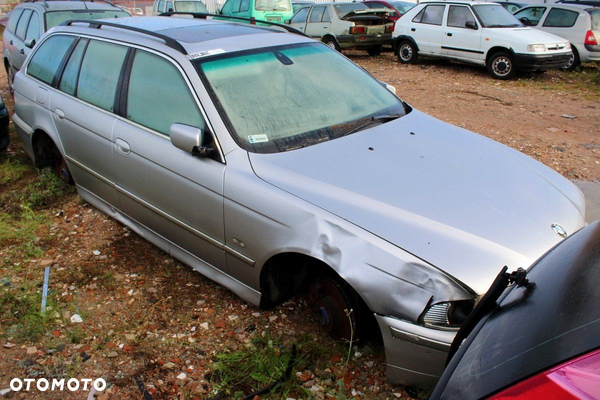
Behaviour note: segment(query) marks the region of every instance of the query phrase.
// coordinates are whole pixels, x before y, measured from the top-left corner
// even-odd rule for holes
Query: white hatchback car
[[[534,27],[540,30],[554,34],[569,40],[572,48],[572,57],[565,68],[571,70],[577,67],[582,62],[589,62],[600,61],[600,8],[586,5],[572,4],[544,4],[526,7],[514,14],[524,25]]]
[[[421,3],[409,11],[396,23],[392,38],[394,51],[402,63],[414,63],[419,55],[447,58],[459,61],[486,66],[493,77],[500,79],[510,79],[517,70],[542,70],[562,68],[569,62],[572,53],[569,42],[557,36],[526,27],[504,8],[500,5],[494,3],[475,1],[437,1]]]

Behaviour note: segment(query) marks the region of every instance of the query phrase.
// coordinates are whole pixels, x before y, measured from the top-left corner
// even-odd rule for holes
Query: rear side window
[[[321,6],[317,7],[313,7],[313,10],[310,16],[309,21],[310,23],[321,22],[322,17],[325,10],[325,6]]]
[[[6,28],[9,32],[14,33],[18,22],[23,12],[23,9],[15,9],[11,14]]]
[[[413,22],[429,24],[436,25],[441,25],[443,17],[445,6],[441,5],[431,5],[427,6],[420,12],[417,15],[413,20]]]
[[[198,108],[195,100],[179,70],[171,63],[159,56],[138,50],[135,56],[131,71],[128,90],[127,103],[127,118],[131,120],[165,135],[169,134],[170,126],[174,123],[179,123],[204,129],[205,125],[204,120]]]
[[[75,90],[77,86],[77,81],[83,57],[88,41],[86,38],[79,41],[71,55],[63,73],[59,86],[60,90],[71,95],[75,95]]]
[[[75,38],[71,36],[55,35],[44,41],[32,57],[27,68],[27,74],[40,80],[48,84],[52,84],[54,78],[58,70],[61,63],[68,51]]]
[[[127,51],[126,47],[109,43],[97,41],[90,41],[82,63],[81,70],[77,87],[77,97],[83,100],[108,111],[113,111],[118,80]]]
[[[579,12],[563,9],[558,8],[554,8],[550,10],[550,11],[543,25],[543,26],[548,27],[570,27],[574,26],[577,19],[579,15]]]
[[[31,16],[33,12],[32,10],[25,10],[22,15],[17,26],[17,28],[15,34],[18,38],[23,39],[25,38],[25,36],[28,24]]]
[[[32,16],[31,16],[28,28],[26,33],[25,40],[33,39],[36,40],[40,37],[40,25],[39,16],[37,12],[33,12]]]
[[[249,11],[250,7],[250,0],[241,0],[240,8],[240,12],[244,12]]]

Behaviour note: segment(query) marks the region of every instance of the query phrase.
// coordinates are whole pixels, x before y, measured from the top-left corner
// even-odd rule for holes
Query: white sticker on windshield
[[[252,144],[267,142],[269,141],[268,136],[265,134],[259,134],[257,135],[249,135],[248,138],[249,142]]]
[[[225,50],[218,48],[220,49],[215,49],[204,51],[193,53],[189,56],[193,59],[219,54],[225,53]]]

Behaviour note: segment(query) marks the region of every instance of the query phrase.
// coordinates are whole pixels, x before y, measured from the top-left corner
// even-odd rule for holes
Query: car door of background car
[[[477,30],[465,27],[467,22],[475,23],[475,18],[469,6],[455,5],[449,5],[442,38],[442,54],[466,60],[470,60],[483,59],[484,53],[481,49],[481,26]]]
[[[324,35],[329,32],[331,21],[328,10],[328,6],[324,5],[316,5],[312,7],[312,8],[307,21],[305,33],[314,38],[320,39]]]
[[[112,161],[113,157],[112,132],[116,119],[114,112],[115,106],[115,97],[122,67],[128,51],[127,47],[103,41],[82,38],[75,42],[57,87],[58,91],[53,91],[50,106],[53,113],[53,120],[63,146],[70,171],[77,185],[87,191],[92,193],[112,206],[118,208],[119,204],[115,188],[115,175]],[[51,40],[58,37],[74,39],[72,36],[56,35]]]
[[[184,124],[205,130],[206,136],[210,137],[202,112],[186,78],[174,63],[156,54],[137,49],[133,58],[129,77],[125,77],[121,97],[126,100],[119,113],[123,118],[118,119],[113,130],[114,156],[118,195],[123,212],[139,223],[193,255],[225,271],[223,201],[223,184],[225,164],[208,157],[199,157],[175,147],[169,139],[170,126],[175,123]]]
[[[25,46],[28,28],[31,20],[33,20],[32,27],[38,25],[37,34],[39,38],[39,14],[33,10],[29,9],[25,9],[20,17],[14,33],[13,45],[8,48],[11,53],[11,61],[12,65],[15,70],[20,70],[25,59],[31,50]]]
[[[414,39],[419,49],[419,53],[426,54],[441,55],[441,50],[442,37],[443,29],[442,24],[446,5],[427,5],[415,16],[409,25],[408,34]]]
[[[306,26],[307,17],[311,7],[304,7],[297,12],[290,21],[290,26],[303,32],[305,32]]]

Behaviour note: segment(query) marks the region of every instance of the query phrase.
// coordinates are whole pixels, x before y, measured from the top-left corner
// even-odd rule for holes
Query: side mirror
[[[36,43],[35,39],[29,39],[25,41],[24,44],[27,48],[31,48],[30,49],[34,47]]]
[[[465,23],[465,27],[468,28],[476,30],[478,30],[478,28],[477,24],[473,21],[466,21]]]
[[[396,92],[396,88],[393,86],[388,84],[388,83],[381,81],[379,81],[381,85],[385,87],[388,90],[395,95],[397,94]]]
[[[284,24],[289,25],[291,24],[291,20],[289,19],[287,20],[286,21],[285,19]]]
[[[171,143],[176,147],[188,153],[201,157],[209,157],[215,150],[214,148],[202,146],[204,138],[204,133],[203,129],[182,124],[175,123],[171,125],[169,132]]]
[[[144,15],[144,11],[140,8],[137,8],[137,7],[133,9],[134,16],[135,15],[141,16]]]

